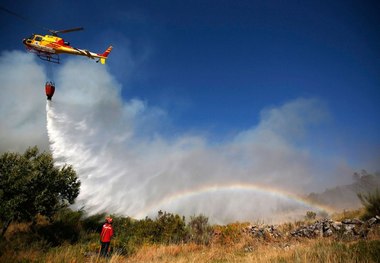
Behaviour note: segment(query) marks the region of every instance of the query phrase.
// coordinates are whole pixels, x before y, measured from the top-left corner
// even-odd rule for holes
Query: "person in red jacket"
[[[102,227],[102,232],[101,230],[100,238],[101,246],[100,255],[105,257],[106,256],[108,255],[108,252],[110,244],[111,239],[114,233],[112,225],[112,218],[108,217],[107,217],[105,222]]]

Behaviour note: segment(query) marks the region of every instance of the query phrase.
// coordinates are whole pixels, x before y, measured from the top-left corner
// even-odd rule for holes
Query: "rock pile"
[[[278,238],[283,236],[283,234],[278,230],[277,226],[271,225],[260,225],[262,226],[254,225],[249,225],[246,230],[247,232],[255,237],[260,238],[267,237]]]
[[[357,219],[346,219],[340,222],[327,219],[319,220],[311,224],[307,225],[303,225],[294,230],[287,233],[283,233],[279,231],[277,226],[271,225],[251,225],[246,228],[246,232],[251,235],[257,238],[277,238],[289,236],[290,237],[304,237],[308,238],[325,237],[333,236],[334,235],[342,237],[358,237],[365,238],[369,232],[370,228],[376,224],[380,224],[380,216],[376,216],[366,221],[364,221]]]
[[[366,237],[368,233],[370,228],[375,224],[380,224],[380,217],[376,216],[364,222],[358,219],[346,219],[340,222],[329,219],[324,219],[316,222],[310,225],[300,227],[295,230],[290,232],[291,237],[305,237],[309,238],[320,237],[326,237],[334,235],[347,236],[358,236],[364,238]]]

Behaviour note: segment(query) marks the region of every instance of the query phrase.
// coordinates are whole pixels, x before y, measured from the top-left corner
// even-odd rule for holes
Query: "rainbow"
[[[267,186],[259,184],[245,183],[230,183],[228,184],[224,184],[204,185],[196,188],[183,190],[164,197],[157,202],[149,204],[141,211],[134,217],[139,218],[143,218],[148,214],[152,212],[156,212],[166,205],[186,199],[199,196],[204,194],[208,194],[226,192],[252,192],[260,194],[268,195],[271,197],[279,198],[284,200],[288,200],[307,208],[326,212],[330,214],[336,211],[329,206],[315,203],[299,195],[282,190]]]

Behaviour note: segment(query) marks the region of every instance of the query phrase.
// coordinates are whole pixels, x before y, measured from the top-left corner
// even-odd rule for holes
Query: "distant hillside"
[[[375,191],[377,188],[380,189],[380,173],[368,174],[365,170],[360,173],[355,173],[353,176],[355,182],[351,184],[342,186],[338,186],[334,188],[328,189],[321,193],[313,193],[309,194],[307,198],[314,202],[322,204],[328,205],[338,210],[358,208],[361,207],[361,203],[357,195],[359,193],[366,193]]]

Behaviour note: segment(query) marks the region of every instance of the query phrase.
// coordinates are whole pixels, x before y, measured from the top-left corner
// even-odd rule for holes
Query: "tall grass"
[[[361,209],[351,210],[345,210],[342,212],[333,214],[332,217],[332,219],[337,221],[341,221],[348,218],[362,218],[365,212],[365,209],[363,208],[359,208]]]
[[[191,243],[187,244],[169,245],[145,244],[137,250],[137,252],[130,256],[126,256],[114,254],[108,259],[98,257],[98,247],[96,243],[71,245],[67,244],[55,248],[51,248],[46,251],[33,249],[25,249],[16,253],[9,253],[3,254],[0,258],[0,262],[49,262],[53,263],[80,262],[92,262],[96,263],[115,262],[113,263],[125,262],[129,263],[136,262],[150,262],[154,263],[163,262],[171,263],[204,262],[261,262],[265,263],[274,262],[329,262],[333,263],[338,262],[379,262],[380,256],[380,240],[379,236],[373,236],[371,240],[361,240],[348,243],[344,242],[338,242],[333,239],[318,239],[314,240],[304,239],[296,241],[266,242],[248,238],[241,239],[238,243],[226,245],[214,244],[208,246]]]
[[[369,262],[379,262],[380,258],[380,240],[365,241],[361,241],[351,244],[338,243],[332,240],[306,240],[305,242],[294,244],[284,247],[278,246],[275,244],[258,244],[252,252],[245,252],[238,247],[213,246],[211,247],[189,245],[175,246],[146,246],[133,256],[121,262],[150,262],[154,263],[163,262],[171,263],[178,262],[256,262],[264,263],[275,262],[329,262],[333,263],[338,262]]]

